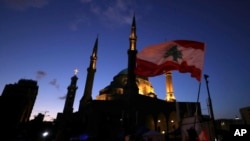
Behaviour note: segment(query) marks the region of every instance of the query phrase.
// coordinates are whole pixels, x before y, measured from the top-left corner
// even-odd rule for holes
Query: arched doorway
[[[151,130],[155,130],[155,124],[154,119],[152,115],[148,115],[146,118],[146,125],[145,123],[146,127],[147,128]]]
[[[172,111],[169,115],[168,122],[168,129],[167,127],[169,133],[170,132],[171,132],[175,130],[179,127],[179,124],[177,118],[176,111]]]

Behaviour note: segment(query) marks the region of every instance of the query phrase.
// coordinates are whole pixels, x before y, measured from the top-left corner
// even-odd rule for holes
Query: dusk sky
[[[127,67],[130,29],[134,12],[136,17],[137,35],[137,48],[138,52],[148,45],[161,43],[166,41],[183,39],[199,41],[206,43],[203,73],[209,75],[209,89],[213,104],[215,118],[234,118],[237,114],[240,118],[239,108],[250,106],[250,55],[250,48],[249,44],[250,38],[250,0],[214,0],[210,1],[200,0],[21,0],[0,0],[0,91],[4,89],[5,85],[17,83],[19,79],[28,79],[37,80],[39,86],[38,95],[32,113],[33,117],[48,110],[46,119],[56,118],[57,113],[63,111],[66,93],[75,69],[79,69],[76,95],[74,106],[74,111],[78,111],[79,101],[83,94],[86,78],[87,69],[95,40],[98,35],[99,41],[97,67],[93,89],[93,98],[95,99],[101,89],[109,85],[115,75]],[[173,77],[174,92],[177,101],[195,102],[197,98],[199,82],[187,73],[180,73],[174,70]],[[149,78],[159,99],[165,99],[165,75]],[[208,114],[207,101],[208,95],[205,81],[203,76],[201,84],[200,99],[202,111],[204,115]]]

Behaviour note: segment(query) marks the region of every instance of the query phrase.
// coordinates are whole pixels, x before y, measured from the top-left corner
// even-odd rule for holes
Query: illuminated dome
[[[123,70],[119,72],[116,76],[113,77],[113,81],[107,86],[101,90],[100,89],[99,94],[96,98],[98,100],[113,100],[116,95],[120,95],[124,94],[124,87],[126,86],[127,80],[127,69],[123,69]],[[139,91],[139,94],[146,96],[153,97],[151,98],[155,98],[157,97],[154,91],[154,89],[149,81],[147,77],[144,77],[136,76],[136,83],[138,87]]]

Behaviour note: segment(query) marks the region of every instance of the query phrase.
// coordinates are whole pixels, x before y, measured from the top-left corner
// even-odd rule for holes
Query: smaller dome
[[[117,75],[123,75],[128,73],[127,69],[124,69],[120,71]]]

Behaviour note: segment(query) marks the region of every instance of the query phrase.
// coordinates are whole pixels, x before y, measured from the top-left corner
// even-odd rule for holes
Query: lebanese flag
[[[201,81],[203,64],[204,64],[204,56],[205,44],[201,42],[194,41],[188,40],[172,40],[174,41],[165,42],[145,47],[144,49],[137,54],[135,74],[141,76],[148,77],[160,75],[166,72],[173,70],[179,70],[179,72],[184,73],[188,72],[191,73],[191,77],[195,78],[199,81]]]

